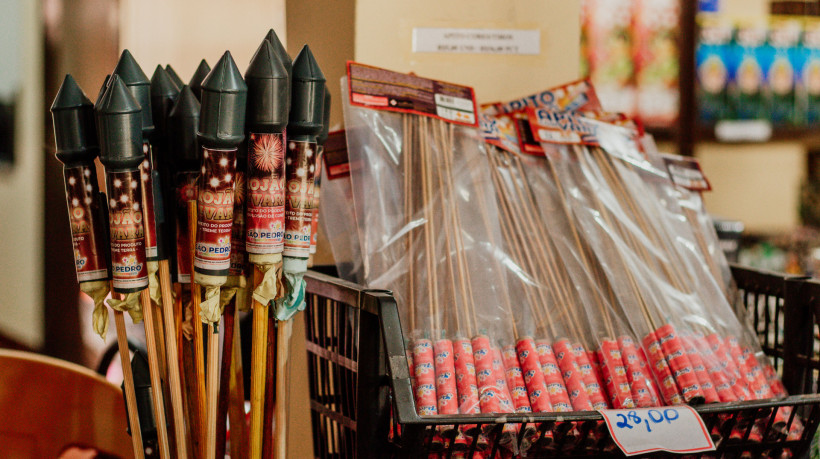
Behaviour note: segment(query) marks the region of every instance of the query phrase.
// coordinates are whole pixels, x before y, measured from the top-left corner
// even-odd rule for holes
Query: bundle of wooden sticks
[[[349,66],[345,115],[352,193],[356,200],[356,225],[364,261],[362,275],[368,287],[392,289],[399,303],[417,411],[420,415],[486,413],[572,411],[757,400],[785,395],[785,390],[749,329],[739,321],[731,307],[727,260],[714,249],[716,237],[701,207],[681,206],[679,198],[690,191],[677,189],[660,156],[626,118],[602,111],[589,83],[580,82],[487,109],[482,120],[483,140],[477,129],[438,106],[438,112],[428,112],[411,96],[390,96],[401,102],[381,104],[362,83],[366,70]],[[439,430],[435,441],[462,449],[490,445],[485,432],[463,427]],[[506,425],[500,441],[516,454],[525,452],[534,436]],[[443,83],[392,73],[382,79],[435,92]],[[773,425],[785,429],[791,413],[782,409],[773,413]],[[468,111],[469,103],[454,103],[436,93],[434,100]],[[381,70],[366,69],[367,81],[381,83]],[[600,430],[596,429],[569,441],[594,441]],[[802,427],[796,422],[783,435],[798,435]],[[571,438],[579,433],[571,429],[558,432]],[[745,430],[738,426],[731,437],[742,436]],[[750,439],[760,438],[759,428],[753,428]]]
[[[157,66],[150,81],[127,49],[101,89],[94,105],[68,74],[52,106],[57,156],[65,165],[66,189],[78,280],[82,290],[95,299],[94,328],[105,339],[108,320],[106,305],[113,308],[135,457],[144,457],[149,451],[163,458],[225,457],[226,449],[226,419],[230,418],[231,457],[285,457],[288,359],[292,315],[304,308],[304,280],[318,215],[318,195],[313,193],[317,161],[327,136],[330,103],[324,77],[307,45],[292,62],[272,29],[259,47],[243,77],[227,51],[212,69],[203,60],[187,86],[170,67]],[[144,321],[150,377],[150,400],[137,400],[123,313],[128,311],[135,324]],[[246,419],[242,359],[237,322],[239,311],[253,310],[250,426]],[[98,155],[105,170],[106,194],[100,193],[94,163]]]

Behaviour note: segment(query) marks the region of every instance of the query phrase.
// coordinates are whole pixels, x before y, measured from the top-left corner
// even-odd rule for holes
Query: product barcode
[[[470,99],[440,94],[435,94],[435,101],[438,106],[467,112],[474,113],[473,101]]]

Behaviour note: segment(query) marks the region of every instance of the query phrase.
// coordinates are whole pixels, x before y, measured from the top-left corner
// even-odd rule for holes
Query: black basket
[[[308,307],[305,314],[314,456],[323,458],[372,457],[427,457],[433,451],[444,457],[473,457],[478,442],[472,440],[469,449],[459,451],[453,441],[439,441],[439,432],[461,425],[477,425],[491,440],[482,457],[501,458],[501,441],[522,441],[524,433],[533,444],[526,457],[624,457],[612,442],[598,412],[506,414],[502,417],[489,414],[417,416],[396,302],[389,291],[371,290],[314,271],[306,275]],[[807,451],[820,421],[820,396],[814,393],[820,365],[817,356],[816,324],[820,322],[820,283],[733,266],[733,274],[740,292],[738,308],[747,311],[764,349],[781,373],[787,389],[795,395],[779,400],[704,405],[696,408],[716,439],[717,451],[704,454],[716,457],[779,457],[785,452],[799,457]],[[772,411],[781,407],[793,407],[786,427],[773,425]],[[805,428],[801,438],[787,441],[785,434],[794,421],[799,414]],[[755,424],[761,429],[763,441],[751,442],[749,436]],[[517,439],[502,432],[505,425],[516,424]],[[741,438],[729,439],[731,430],[742,431]]]

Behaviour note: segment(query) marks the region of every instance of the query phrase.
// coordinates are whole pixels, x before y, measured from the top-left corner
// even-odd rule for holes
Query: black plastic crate
[[[308,307],[305,314],[314,456],[323,458],[372,457],[428,457],[429,452],[439,452],[442,457],[475,457],[477,441],[472,441],[469,449],[460,449],[451,441],[441,442],[437,433],[461,425],[477,425],[491,440],[482,457],[501,457],[501,441],[522,441],[524,434],[534,443],[526,457],[624,457],[613,444],[597,412],[507,414],[502,417],[489,414],[418,417],[416,413],[396,302],[389,291],[371,290],[315,271],[306,275]],[[703,455],[718,457],[778,457],[785,452],[798,456],[807,451],[820,419],[820,395],[815,395],[819,369],[817,327],[820,322],[820,283],[733,266],[733,273],[740,293],[737,307],[747,310],[764,349],[782,375],[787,389],[794,395],[780,400],[705,405],[696,408],[717,439],[717,451]],[[792,416],[785,427],[772,425],[771,411],[780,407],[793,407],[792,412],[800,415],[805,428],[800,439],[787,441],[784,434],[795,420]],[[763,442],[751,442],[748,438],[754,424],[763,430]],[[733,427],[744,433],[740,439],[728,439]],[[505,425],[515,424],[517,434],[503,433]]]

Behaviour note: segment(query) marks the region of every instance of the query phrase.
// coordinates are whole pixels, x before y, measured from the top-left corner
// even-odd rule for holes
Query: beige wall
[[[0,250],[3,260],[0,264],[0,333],[34,348],[39,348],[43,342],[42,241],[43,235],[41,231],[43,219],[42,198],[43,153],[42,46],[42,35],[40,2],[21,1],[21,16],[23,37],[21,70],[22,84],[15,126],[15,164],[10,170],[0,170]]]
[[[360,62],[405,72],[413,71],[419,75],[474,86],[479,102],[490,102],[520,97],[579,78],[580,0],[515,0],[502,2],[490,0],[460,1],[425,0],[410,1],[400,0],[359,0],[356,7],[355,59]],[[412,31],[414,27],[496,28],[501,29],[539,29],[541,33],[541,54],[530,56],[511,56],[505,55],[412,53]]]
[[[229,2],[214,0],[120,0],[120,48],[129,48],[149,78],[157,64],[171,64],[186,84],[203,57],[212,67],[226,50],[230,51],[240,70],[244,72],[252,56],[270,28],[274,28],[284,43],[286,35],[285,14],[285,0],[236,0]]]
[[[799,208],[800,186],[806,175],[807,154],[804,145],[794,142],[772,142],[774,143],[733,145],[706,143],[697,146],[695,153],[714,189],[704,195],[705,205],[709,212],[718,216],[742,221],[746,226],[746,233],[769,234],[789,231],[799,225]]]

